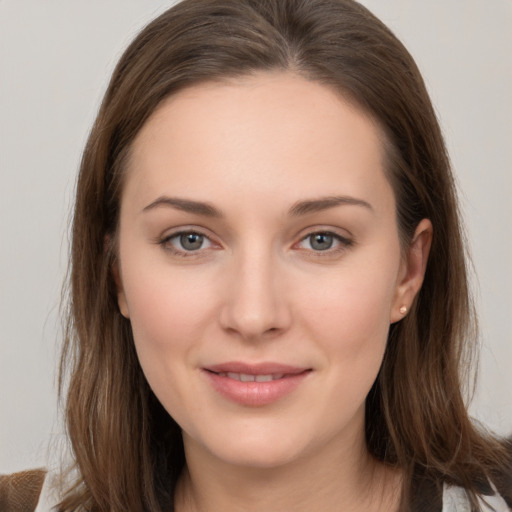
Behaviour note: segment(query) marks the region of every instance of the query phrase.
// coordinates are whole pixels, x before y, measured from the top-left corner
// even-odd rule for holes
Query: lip
[[[229,400],[242,405],[255,407],[268,405],[277,401],[293,392],[307,377],[312,372],[311,368],[299,367],[271,362],[252,364],[241,362],[227,362],[203,368],[203,372],[208,379],[214,390]],[[245,381],[239,380],[241,374],[248,376],[272,376],[273,380],[257,381]],[[230,377],[226,374],[235,374]]]

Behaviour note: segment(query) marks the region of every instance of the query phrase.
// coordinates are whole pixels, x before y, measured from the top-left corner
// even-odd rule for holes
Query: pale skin
[[[260,73],[250,77],[193,86],[166,100],[145,124],[134,142],[122,195],[119,235],[118,298],[121,313],[131,321],[137,352],[147,380],[161,403],[182,428],[187,464],[174,499],[177,511],[348,511],[397,510],[401,475],[370,458],[364,441],[364,402],[381,365],[390,324],[401,320],[422,285],[433,229],[427,218],[420,222],[409,247],[400,247],[394,194],[383,169],[383,146],[380,128],[363,112],[326,87],[289,73]],[[273,362],[307,369],[298,387],[268,404],[254,406],[231,400],[213,388],[205,368],[230,360],[253,364]]]

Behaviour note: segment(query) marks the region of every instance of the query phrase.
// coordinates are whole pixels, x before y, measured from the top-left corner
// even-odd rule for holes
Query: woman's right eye
[[[174,253],[185,256],[210,248],[212,244],[211,240],[203,234],[192,231],[185,232],[180,232],[167,237],[162,240],[161,243],[165,248],[171,249]]]

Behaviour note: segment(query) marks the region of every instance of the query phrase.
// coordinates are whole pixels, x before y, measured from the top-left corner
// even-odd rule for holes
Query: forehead
[[[226,82],[212,82],[189,87],[165,100],[147,121],[134,141],[129,162],[126,187],[149,201],[158,187],[169,188],[186,195],[193,194],[204,200],[221,189],[226,193],[261,193],[261,199],[280,192],[280,198],[294,200],[293,193],[307,193],[309,197],[334,193],[365,195],[369,199],[377,200],[382,187],[390,189],[383,171],[383,147],[381,130],[369,116],[329,88],[289,73],[263,73]]]

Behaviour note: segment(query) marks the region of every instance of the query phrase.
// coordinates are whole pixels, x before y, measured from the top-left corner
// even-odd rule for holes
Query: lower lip
[[[225,397],[232,401],[242,405],[254,407],[268,405],[277,401],[293,392],[304,380],[311,372],[310,370],[271,381],[265,382],[244,382],[224,376],[205,370],[204,372],[215,390]]]

